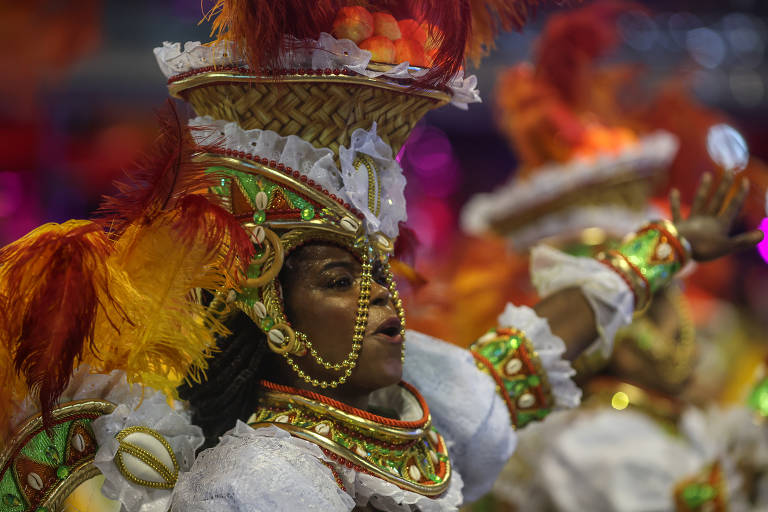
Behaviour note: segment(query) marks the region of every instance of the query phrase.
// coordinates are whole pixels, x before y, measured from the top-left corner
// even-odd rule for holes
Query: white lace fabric
[[[342,169],[341,174],[343,185],[342,191],[352,204],[365,215],[367,231],[371,233],[381,232],[391,237],[396,236],[399,230],[399,223],[407,221],[406,204],[404,193],[406,179],[398,162],[394,159],[391,147],[376,134],[376,122],[369,131],[358,129],[353,132],[350,143],[350,148],[342,147],[338,151]],[[378,178],[374,188],[381,211],[377,216],[370,208],[369,199],[370,178],[364,166],[354,164],[359,155],[368,155],[375,163]]]
[[[346,39],[337,39],[326,33],[321,33],[318,40],[301,42],[295,39],[287,39],[286,49],[281,58],[281,64],[283,68],[342,69],[354,72],[370,78],[384,77],[403,80],[413,80],[423,76],[426,70],[416,70],[409,66],[409,62],[402,62],[385,71],[375,71],[367,68],[372,56],[371,52],[359,48],[353,41]],[[184,43],[183,50],[180,43],[164,42],[162,47],[155,48],[154,53],[160,68],[166,78],[203,68],[211,67],[244,66],[244,61],[231,42],[212,44],[202,44],[198,41]],[[459,72],[448,84],[452,97],[452,104],[466,110],[468,103],[481,102],[477,87],[477,78],[473,75],[465,78],[463,72]]]
[[[393,156],[391,147],[378,136],[375,121],[369,130],[357,129],[352,134],[349,148],[342,146],[339,151],[341,170],[337,167],[333,159],[333,152],[327,148],[316,148],[310,143],[294,135],[282,136],[273,131],[256,129],[244,130],[237,123],[214,119],[208,115],[191,119],[189,125],[196,143],[203,146],[215,145],[220,148],[245,153],[275,161],[293,169],[356,208],[365,215],[366,229],[369,234],[380,232],[391,238],[396,238],[399,231],[399,224],[407,219],[404,191],[406,181],[402,169]],[[364,165],[355,162],[360,155],[367,155],[375,162],[374,190],[380,210],[376,212],[371,211],[369,203],[369,173]]]
[[[284,512],[305,511],[309,512],[350,511],[356,506],[354,500],[338,486],[331,471],[323,462],[331,462],[316,445],[294,437],[276,427],[254,429],[239,421],[234,429],[223,436],[217,446],[200,453],[191,470],[181,475],[173,493],[172,510],[180,512],[246,512],[257,511]]]
[[[569,362],[563,358],[566,347],[562,339],[552,333],[547,321],[536,314],[534,310],[526,306],[516,306],[508,303],[505,310],[498,318],[499,325],[505,327],[513,327],[523,332],[532,345],[546,374],[557,409],[565,409],[577,407],[581,402],[582,390],[573,382],[572,378],[576,373]]]
[[[172,510],[201,512],[224,511],[350,511],[356,506],[372,505],[383,512],[456,512],[462,501],[462,478],[455,471],[447,490],[437,497],[427,497],[401,488],[383,479],[348,468],[326,457],[318,446],[298,438],[275,426],[254,429],[239,421],[234,429],[224,435],[218,445],[201,453],[189,472],[182,474],[174,490]],[[327,464],[331,464],[344,484],[347,492],[340,488]]]
[[[605,357],[609,357],[612,351],[614,338],[618,329],[631,323],[634,310],[634,297],[631,290],[624,280],[614,271],[592,258],[574,257],[547,246],[541,245],[531,250],[531,273],[532,281],[540,296],[546,296],[568,287],[579,287],[590,305],[595,315],[599,337],[586,351],[598,350]]]

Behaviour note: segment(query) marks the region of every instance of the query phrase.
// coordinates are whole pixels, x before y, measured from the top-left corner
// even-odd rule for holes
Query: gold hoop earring
[[[277,277],[282,268],[284,260],[284,250],[277,234],[270,229],[259,226],[264,232],[264,250],[262,254],[251,261],[251,265],[263,265],[259,276],[254,278],[247,278],[243,283],[243,287],[254,288],[259,288],[264,286]]]
[[[270,349],[277,354],[302,356],[306,354],[307,350],[305,345],[298,339],[294,330],[287,323],[277,323],[267,333],[267,342]]]

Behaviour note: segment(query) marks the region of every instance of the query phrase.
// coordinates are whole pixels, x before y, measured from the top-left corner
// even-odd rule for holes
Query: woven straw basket
[[[542,218],[557,212],[563,212],[576,208],[594,206],[613,206],[622,207],[636,211],[642,211],[647,205],[653,190],[663,175],[662,169],[654,169],[651,173],[644,175],[633,174],[630,169],[625,173],[620,173],[614,178],[597,182],[565,192],[548,201],[538,203],[522,211],[517,211],[513,214],[495,219],[491,223],[492,228],[497,234],[508,235]]]
[[[195,76],[170,84],[171,93],[189,102],[199,115],[209,115],[215,118],[237,122],[242,128],[271,130],[284,136],[296,135],[319,148],[329,148],[338,156],[339,146],[349,147],[351,135],[358,128],[369,129],[375,120],[377,124],[377,133],[397,153],[420,118],[430,110],[446,104],[450,98],[446,93],[409,87],[395,82],[346,75],[316,76],[285,76],[278,80],[216,72]]]

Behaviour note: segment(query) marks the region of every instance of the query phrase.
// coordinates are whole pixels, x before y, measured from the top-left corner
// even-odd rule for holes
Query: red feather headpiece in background
[[[645,9],[637,3],[620,0],[603,0],[582,8],[555,15],[551,17],[537,43],[536,52],[536,75],[556,89],[563,100],[573,105],[578,103],[584,95],[584,89],[589,87],[592,81],[588,71],[592,69],[596,60],[614,50],[619,43],[617,17],[623,13]]]

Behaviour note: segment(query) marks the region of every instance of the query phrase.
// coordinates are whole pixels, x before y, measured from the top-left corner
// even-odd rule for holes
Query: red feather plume
[[[203,243],[211,254],[217,253],[222,255],[222,268],[230,268],[239,262],[239,270],[244,274],[255,252],[255,248],[248,235],[239,222],[233,215],[204,196],[199,194],[191,194],[181,199],[174,213],[173,223],[182,243]]]
[[[0,266],[5,277],[6,310],[2,342],[11,348],[14,369],[23,376],[32,395],[39,398],[45,428],[51,425],[51,410],[68,383],[73,370],[82,356],[86,343],[93,352],[94,321],[99,305],[99,296],[105,296],[107,282],[105,261],[111,250],[110,242],[100,226],[92,222],[71,221],[61,226],[47,224],[21,240],[0,250]]]
[[[203,147],[196,144],[188,127],[177,111],[173,102],[169,100],[166,109],[158,114],[160,130],[154,149],[141,159],[125,181],[115,183],[120,193],[116,196],[106,197],[99,209],[99,221],[115,235],[120,236],[129,225],[139,222],[149,224],[163,212],[173,212],[175,227],[185,243],[203,240],[210,252],[219,252],[224,256],[223,266],[228,268],[236,261],[240,266],[240,270],[244,272],[253,254],[254,248],[247,235],[235,218],[218,205],[218,199],[207,191],[218,184],[223,176],[219,173],[209,172],[207,164],[195,162],[193,156],[198,152],[215,149],[215,141]]]
[[[233,41],[252,69],[257,70],[269,71],[278,69],[280,53],[284,45],[284,36],[292,36],[300,40],[317,39],[322,31],[329,32],[334,18],[339,8],[349,3],[342,0],[315,0],[309,4],[302,0],[217,0],[216,5],[205,15],[204,20],[212,20],[212,33],[217,39]]]
[[[188,194],[203,191],[216,184],[217,176],[206,173],[206,166],[193,161],[192,156],[201,149],[194,141],[184,119],[180,117],[172,100],[168,100],[166,108],[158,113],[159,133],[152,148],[137,161],[135,168],[127,172],[127,179],[114,183],[119,192],[116,196],[106,196],[97,212],[97,221],[102,223],[111,232],[118,235],[124,232],[127,226],[139,220],[148,224],[163,211],[173,209],[181,198]]]
[[[596,60],[613,50],[618,43],[617,16],[631,10],[645,10],[642,6],[636,3],[617,0],[604,0],[585,7],[553,16],[549,21],[537,44],[536,57],[536,75],[556,88],[563,100],[574,105],[583,97],[585,88],[589,87],[591,80],[589,73]]]
[[[521,28],[541,0],[316,0],[309,5],[301,0],[218,0],[204,20],[212,20],[212,34],[219,40],[234,41],[252,69],[276,73],[284,43],[284,36],[289,35],[301,39],[317,39],[322,31],[330,32],[334,17],[342,6],[362,5],[372,11],[386,11],[400,18],[413,18],[432,27],[431,37],[436,47],[432,68],[421,80],[422,84],[437,87],[444,85],[463,67],[466,54],[477,60],[491,48],[498,31]]]

